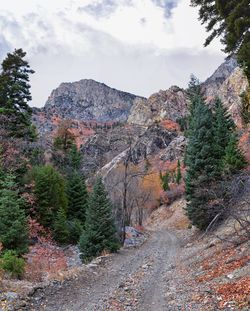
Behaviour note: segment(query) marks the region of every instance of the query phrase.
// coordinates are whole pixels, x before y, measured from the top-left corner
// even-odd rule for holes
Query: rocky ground
[[[162,207],[154,212],[148,222],[147,240],[140,246],[121,249],[117,254],[103,256],[95,260],[87,266],[83,266],[70,275],[44,285],[36,287],[14,308],[14,293],[9,293],[8,302],[8,307],[0,304],[0,310],[46,311],[80,311],[179,311],[213,311],[217,310],[234,311],[242,310],[246,311],[250,309],[250,248],[249,239],[238,240],[237,245],[220,240],[233,233],[230,224],[223,224],[214,234],[203,237],[195,229],[188,229],[188,223],[182,211],[184,200],[180,200],[168,207]]]
[[[178,241],[174,235],[164,230],[152,232],[147,242],[137,249],[123,249],[117,254],[105,257],[100,265],[93,263],[91,269],[76,278],[61,283],[53,284],[44,289],[36,290],[27,306],[23,307],[22,310],[88,310],[118,310],[166,310],[166,302],[164,298],[167,288],[167,284],[165,281],[165,274],[174,267],[174,263],[179,247]]]

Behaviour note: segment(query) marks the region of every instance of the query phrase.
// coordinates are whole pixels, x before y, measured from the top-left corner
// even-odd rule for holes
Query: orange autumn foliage
[[[248,129],[248,130],[244,132],[240,139],[240,140],[239,144],[241,149],[242,149],[245,157],[248,162],[250,163],[250,129]]]
[[[244,256],[240,258],[235,258],[236,254],[235,250],[231,249],[227,250],[219,251],[214,255],[213,260],[217,260],[221,264],[214,266],[210,259],[205,260],[202,264],[202,268],[207,272],[201,276],[196,279],[200,282],[204,282],[212,280],[220,276],[231,272],[245,265],[250,259],[250,255]]]
[[[217,285],[215,288],[215,292],[220,295],[222,299],[219,303],[219,308],[224,308],[228,301],[235,301],[240,309],[245,307],[249,307],[250,284],[250,277],[245,277],[233,282],[229,282],[231,283]]]
[[[177,123],[172,120],[168,120],[168,119],[166,120],[162,120],[160,123],[160,125],[164,127],[166,129],[170,131],[180,131],[180,127],[178,123]]]

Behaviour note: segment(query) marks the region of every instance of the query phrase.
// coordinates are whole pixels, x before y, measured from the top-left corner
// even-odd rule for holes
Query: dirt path
[[[37,292],[26,310],[67,311],[117,311],[121,310],[158,311],[163,311],[174,310],[168,307],[164,299],[167,289],[167,283],[165,279],[165,273],[173,267],[178,248],[178,241],[174,235],[164,230],[153,232],[149,239],[144,245],[137,249],[130,249],[122,250],[116,255],[109,257],[105,265],[97,268],[93,267],[92,273],[88,273],[80,276],[76,279],[52,286]]]

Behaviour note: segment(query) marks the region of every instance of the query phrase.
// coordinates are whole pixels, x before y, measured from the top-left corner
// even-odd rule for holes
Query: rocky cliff
[[[134,95],[111,88],[104,84],[91,80],[84,79],[73,83],[62,83],[57,89],[53,90],[47,101],[43,110],[48,114],[55,114],[65,119],[75,119],[83,121],[92,120],[99,122],[106,122],[119,121],[123,122],[127,121],[131,109],[137,100],[143,101],[146,99]]]
[[[215,72],[215,73],[202,84],[204,92],[208,102],[214,101],[214,98],[218,96],[222,101],[224,105],[228,110],[233,118],[238,127],[242,127],[241,112],[241,95],[247,88],[248,82],[242,70],[238,67],[237,62],[235,58],[228,58]]]
[[[147,125],[148,126],[153,124],[153,123],[161,121],[165,119],[175,121],[181,118],[187,114],[187,105],[188,101],[186,91],[176,86],[173,86],[169,89],[164,91],[162,90],[150,96],[147,101],[140,100],[136,102],[132,108],[128,121],[131,124]]]

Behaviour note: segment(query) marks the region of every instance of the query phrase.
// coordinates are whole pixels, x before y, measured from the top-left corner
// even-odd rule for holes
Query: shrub
[[[14,277],[18,277],[19,278],[23,275],[24,271],[25,262],[23,258],[21,258],[17,257],[17,253],[13,251],[10,250],[5,252],[0,261],[0,268],[5,271],[9,273]]]

